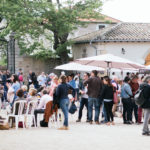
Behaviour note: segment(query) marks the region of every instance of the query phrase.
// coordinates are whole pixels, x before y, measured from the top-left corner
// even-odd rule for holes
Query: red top
[[[21,81],[22,83],[23,79],[23,75],[19,75],[19,81]]]

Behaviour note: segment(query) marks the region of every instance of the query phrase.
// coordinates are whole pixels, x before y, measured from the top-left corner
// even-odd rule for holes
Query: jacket
[[[140,88],[144,88],[143,93],[144,91],[144,96],[145,100],[144,104],[140,107],[143,108],[150,108],[150,85],[149,85],[145,83],[143,84],[142,85],[141,83]]]
[[[113,96],[114,92],[113,91],[113,87],[112,86],[104,85],[104,86],[102,90],[101,97],[103,100],[106,99],[113,100]]]
[[[59,85],[56,90],[56,96],[60,99],[58,100],[64,99],[68,99],[68,95],[69,89],[72,90],[73,90],[73,97],[75,97],[75,89],[70,85],[66,83],[63,83]]]
[[[130,85],[132,91],[133,97],[138,90],[139,88],[139,83],[134,83],[131,81],[129,85]]]
[[[58,109],[56,105],[54,109],[53,107],[53,103],[54,102],[50,101],[46,104],[46,108],[44,112],[44,118],[45,122],[49,122],[49,118],[53,115],[53,113],[58,111]]]
[[[92,77],[90,78],[84,82],[84,85],[87,85],[88,83],[88,92],[87,93],[89,97],[94,98],[99,98],[102,86],[102,83],[99,77]]]
[[[121,89],[121,97],[125,99],[127,99],[131,97],[132,95],[132,93],[130,85],[128,83],[124,83]]]

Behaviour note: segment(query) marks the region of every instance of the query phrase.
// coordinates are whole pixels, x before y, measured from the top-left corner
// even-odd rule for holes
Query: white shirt
[[[45,109],[46,108],[46,104],[50,101],[52,101],[50,96],[47,94],[46,94],[42,96],[40,100],[40,102],[37,109]]]
[[[82,98],[84,98],[88,99],[88,95],[86,94],[88,90],[86,85],[83,91],[84,91],[84,95],[83,93]]]
[[[11,87],[9,87],[7,95],[7,99],[11,104],[13,102],[15,94],[14,93],[14,89]]]
[[[43,76],[42,75],[38,76],[38,79],[37,79],[39,83],[39,85],[45,85],[46,81],[46,76]]]

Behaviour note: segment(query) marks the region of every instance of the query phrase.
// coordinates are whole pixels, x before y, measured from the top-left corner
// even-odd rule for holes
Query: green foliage
[[[71,33],[80,26],[83,26],[87,23],[82,21],[82,19],[95,18],[100,18],[99,12],[101,11],[102,1],[100,0],[79,0],[76,2],[73,0],[66,0],[60,3],[59,0],[55,1],[56,0],[0,0],[0,18],[5,18],[8,24],[7,28],[0,32],[0,37],[4,37],[11,32],[15,32],[15,38],[19,41],[19,45],[21,49],[21,54],[32,54],[35,50],[40,52],[35,54],[38,56],[45,58],[45,56],[50,57],[55,57],[57,54],[61,59],[62,55],[67,59],[69,51],[68,52],[67,47],[72,43],[68,39],[69,34]],[[51,47],[47,48],[40,42],[40,37],[45,35],[45,39],[49,39],[49,42],[53,44],[53,50],[52,52]],[[28,36],[33,40],[29,41],[25,36]],[[48,34],[44,31],[49,31],[52,33]],[[66,52],[66,55],[63,54]]]
[[[7,60],[6,55],[4,58],[3,56],[0,60],[0,66],[7,66]]]
[[[0,66],[6,66],[7,64],[7,43],[0,39]]]

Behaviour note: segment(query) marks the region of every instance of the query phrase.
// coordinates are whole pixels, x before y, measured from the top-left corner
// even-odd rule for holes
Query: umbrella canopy
[[[105,54],[97,56],[96,56],[84,58],[78,59],[73,62],[78,63],[84,65],[89,65],[99,67],[106,68],[104,69],[108,68],[112,68],[121,69],[121,70],[123,69],[127,69],[132,70],[145,68],[146,67],[142,65],[134,62],[127,59],[122,58],[111,54]]]
[[[56,67],[55,69],[60,70],[65,70],[70,71],[68,70],[73,71],[92,71],[93,70],[102,71],[106,70],[104,68],[92,66],[79,64],[80,63],[69,62],[71,63],[69,63],[62,65]]]

